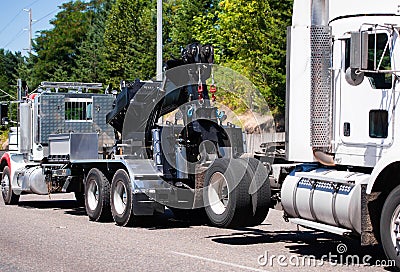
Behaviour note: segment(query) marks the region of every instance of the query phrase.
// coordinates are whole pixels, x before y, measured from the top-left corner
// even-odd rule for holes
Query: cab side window
[[[387,34],[383,33],[377,34],[368,34],[368,70],[375,70],[379,68],[379,70],[391,70],[391,64],[390,51],[387,46],[388,38]],[[389,73],[365,73],[365,76],[368,78],[371,85],[374,89],[392,89],[392,75]],[[382,64],[378,67],[380,60]]]
[[[386,33],[380,33],[376,34],[368,34],[368,66],[367,70],[376,70],[379,68],[380,71],[385,70],[391,70],[391,64],[390,51],[388,47],[387,48],[388,37]],[[392,75],[389,73],[384,73],[366,72],[365,75],[374,89],[392,89]],[[345,71],[350,65],[350,39],[345,39]],[[381,63],[379,67],[378,66],[381,60]]]

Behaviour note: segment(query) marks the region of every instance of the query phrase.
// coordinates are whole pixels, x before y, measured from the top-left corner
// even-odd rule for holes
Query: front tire
[[[12,184],[10,176],[10,170],[8,166],[4,167],[2,176],[1,185],[2,194],[4,202],[7,205],[17,205],[19,201],[20,196],[15,194],[13,191]]]
[[[85,203],[86,211],[88,216],[91,221],[101,222],[110,221],[111,219],[110,196],[110,182],[100,170],[96,168],[92,168],[89,172],[86,178],[85,187]]]
[[[380,229],[381,241],[384,251],[389,260],[394,260],[397,268],[400,268],[400,209],[400,184],[389,194],[384,204],[381,217],[380,224]]]
[[[207,171],[204,180],[204,196],[206,213],[211,223],[217,227],[229,228],[245,226],[251,211],[251,201],[248,192],[250,181],[251,180],[244,165],[236,159],[216,159]]]

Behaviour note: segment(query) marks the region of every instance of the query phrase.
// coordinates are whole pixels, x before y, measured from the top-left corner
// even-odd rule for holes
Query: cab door
[[[342,56],[340,75],[339,124],[339,135],[341,144],[348,147],[358,147],[363,150],[366,146],[378,149],[392,145],[393,139],[393,114],[394,110],[393,87],[393,75],[389,72],[385,73],[385,71],[392,70],[392,61],[391,57],[392,45],[389,31],[375,31],[373,32],[366,32],[368,36],[368,66],[362,74],[351,74],[350,62],[351,52],[350,37],[341,40]],[[362,79],[362,83],[351,81],[357,77]],[[356,149],[347,149],[355,153],[364,152]]]

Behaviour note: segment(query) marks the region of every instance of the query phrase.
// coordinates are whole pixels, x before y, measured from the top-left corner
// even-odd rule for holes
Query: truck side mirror
[[[348,83],[353,86],[356,86],[362,83],[364,78],[364,73],[361,71],[368,68],[368,34],[365,32],[351,32],[350,45],[350,65],[345,72],[345,78]]]
[[[368,33],[364,32],[351,32],[350,49],[350,67],[351,69],[360,70],[367,70],[368,68]]]
[[[0,105],[0,115],[1,125],[7,125],[8,123],[8,104],[3,103],[1,104]]]

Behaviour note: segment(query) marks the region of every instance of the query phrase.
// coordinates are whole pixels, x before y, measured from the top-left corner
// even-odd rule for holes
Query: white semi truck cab
[[[286,218],[299,225],[344,235],[355,234],[361,236],[361,244],[373,244],[381,242],[388,258],[396,261],[396,265],[400,268],[400,235],[399,231],[400,215],[400,124],[399,100],[400,44],[399,38],[400,22],[400,1],[344,1],[314,0],[304,1],[294,0],[292,27],[288,27],[287,64],[286,153],[288,161],[312,164],[299,166],[281,182],[281,199]]]

